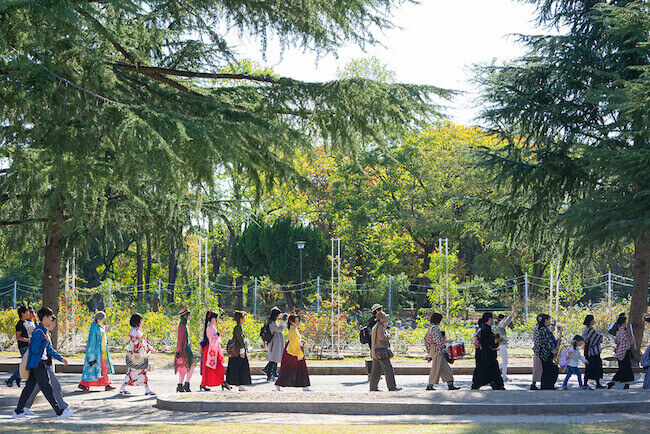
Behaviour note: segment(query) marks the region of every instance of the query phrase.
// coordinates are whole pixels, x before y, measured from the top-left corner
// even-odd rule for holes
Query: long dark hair
[[[208,344],[207,333],[206,334],[207,327],[212,318],[218,318],[218,313],[211,310],[209,310],[206,312],[204,324],[203,340],[201,343],[202,347]]]
[[[587,314],[585,318],[583,324],[583,325],[588,326],[590,326],[592,321],[594,321],[594,316],[591,314]]]
[[[275,322],[281,313],[281,311],[279,308],[275,307],[271,309],[267,322],[268,323]]]

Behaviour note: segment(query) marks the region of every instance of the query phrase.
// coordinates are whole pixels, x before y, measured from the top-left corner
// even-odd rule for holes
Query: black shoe
[[[176,390],[176,392],[180,393],[184,393],[185,391],[182,384],[180,383],[178,383]]]
[[[461,387],[457,387],[452,384],[450,385],[448,385],[448,390],[459,390],[460,388]]]
[[[21,379],[19,378],[18,378],[14,381],[16,381],[16,386],[19,387],[20,387],[21,383]]]
[[[533,384],[532,384],[530,388],[530,390],[539,390],[537,386]]]
[[[614,382],[609,382],[607,385],[607,389],[611,389],[615,384]]]
[[[604,389],[607,388],[599,383],[597,383],[595,387],[597,388],[595,389]]]
[[[13,381],[11,381],[8,379],[4,381],[6,382],[4,383],[8,386],[6,387],[12,387],[13,383]]]
[[[377,389],[371,389],[368,391],[373,392],[378,392],[381,390]]]
[[[231,390],[231,386],[227,383],[224,381],[221,386],[222,388],[222,390]]]
[[[211,390],[211,389],[206,387],[200,386],[200,391],[206,391],[206,392]]]
[[[395,387],[394,389],[390,389],[388,390],[392,392],[395,391],[399,391],[403,389],[400,387]]]
[[[629,384],[625,384],[623,388],[624,389],[629,389],[630,388]]]
[[[426,390],[429,391],[433,391],[434,389],[433,385],[429,384],[428,386],[427,384]]]
[[[190,386],[189,382],[185,382],[183,388],[185,393],[186,392],[191,392]]]

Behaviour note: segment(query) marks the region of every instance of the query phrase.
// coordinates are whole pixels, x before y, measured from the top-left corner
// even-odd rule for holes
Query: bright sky
[[[473,124],[477,110],[474,106],[474,98],[469,69],[471,65],[496,59],[500,61],[512,59],[523,53],[512,34],[521,33],[525,34],[538,33],[533,22],[533,6],[512,0],[421,0],[419,5],[408,4],[395,11],[393,22],[401,28],[389,31],[379,37],[385,47],[369,47],[365,53],[357,46],[343,47],[338,53],[338,58],[330,56],[317,60],[315,55],[303,53],[299,50],[287,50],[281,56],[277,45],[269,41],[267,60],[263,60],[258,44],[249,44],[242,41],[238,49],[241,55],[273,67],[278,74],[308,81],[325,81],[335,79],[337,70],[354,58],[376,56],[394,72],[398,81],[420,84],[426,84],[469,92],[449,103],[446,113],[454,122],[467,125]]]

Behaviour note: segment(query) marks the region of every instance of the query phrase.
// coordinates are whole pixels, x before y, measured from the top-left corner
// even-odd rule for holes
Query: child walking
[[[580,353],[580,349],[584,344],[584,339],[579,335],[575,335],[566,354],[568,360],[567,365],[567,373],[563,383],[562,390],[568,390],[568,381],[572,375],[576,375],[578,380],[579,387],[584,390],[591,390],[587,385],[583,385],[581,375],[579,368],[579,362],[582,361],[585,365],[589,363]]]

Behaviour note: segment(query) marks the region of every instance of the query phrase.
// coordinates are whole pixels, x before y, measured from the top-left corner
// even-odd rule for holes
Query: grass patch
[[[466,433],[470,434],[487,432],[501,434],[535,433],[650,433],[650,421],[626,421],[589,424],[502,424],[478,423],[456,424],[393,424],[371,425],[286,425],[292,432],[298,430],[303,434],[320,433],[347,433],[352,432],[356,434],[395,433],[416,433],[429,432]],[[92,431],[97,433],[118,434],[142,433],[147,434],[209,433],[220,432],[239,432],[269,434],[269,425],[227,424],[208,423],[191,425],[157,424],[139,426],[96,424],[81,425],[77,424],[17,423],[0,423],[0,432],[23,434],[35,432],[44,433],[75,433]],[[278,425],[272,430],[279,429],[286,432],[284,425]]]

